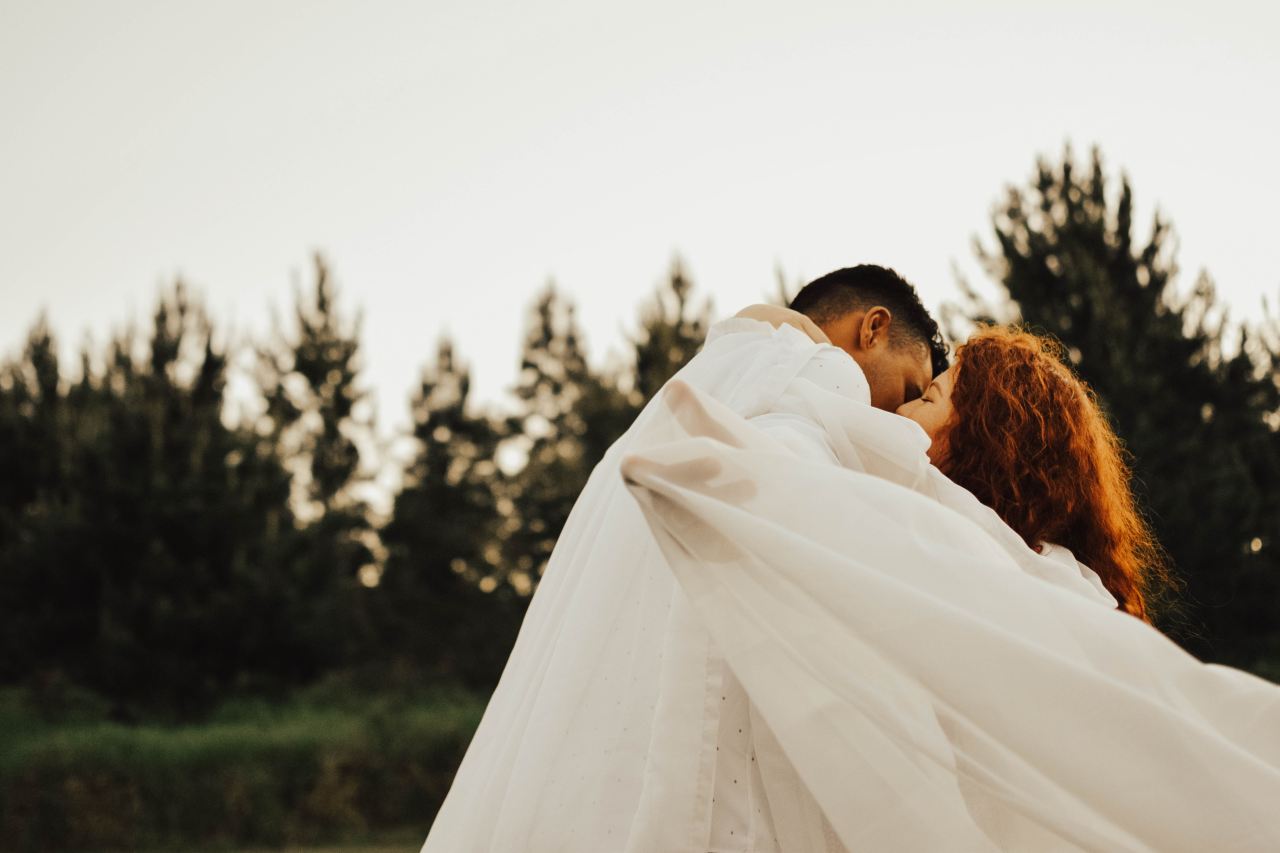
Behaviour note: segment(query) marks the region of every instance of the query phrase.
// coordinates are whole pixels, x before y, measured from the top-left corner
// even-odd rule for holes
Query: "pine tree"
[[[1280,674],[1280,628],[1273,617],[1280,605],[1280,351],[1275,335],[1230,323],[1207,275],[1202,275],[1188,294],[1179,291],[1169,223],[1157,214],[1148,238],[1137,242],[1133,235],[1133,195],[1127,177],[1112,187],[1096,150],[1089,169],[1080,174],[1068,149],[1059,165],[1041,161],[1031,187],[1011,189],[994,217],[995,248],[979,250],[982,262],[1000,288],[1001,305],[983,305],[970,288],[967,312],[974,319],[1021,319],[1063,340],[1079,375],[1097,391],[1133,457],[1137,484],[1161,539],[1187,584],[1185,595],[1192,614],[1188,624],[1165,624],[1191,651],[1205,658]]]
[[[632,410],[615,377],[593,370],[588,364],[571,303],[550,286],[535,300],[522,352],[522,367],[514,393],[522,408],[509,424],[513,447],[524,452],[527,461],[510,482],[507,496],[515,510],[504,522],[502,567],[507,581],[521,594],[529,593],[541,575],[569,513],[596,463],[630,423]]]
[[[640,331],[633,340],[635,362],[633,387],[637,393],[632,405],[643,405],[682,367],[698,352],[704,342],[710,323],[710,302],[706,301],[696,308],[692,300],[693,284],[684,272],[683,264],[677,259],[673,264],[669,276],[662,282],[641,312]]]
[[[62,569],[43,557],[54,544],[74,541],[67,536],[79,523],[66,481],[73,443],[68,438],[69,414],[61,385],[57,343],[45,316],[41,316],[30,330],[21,355],[0,367],[0,469],[6,473],[0,480],[0,680],[10,684],[38,673],[53,673],[64,667],[69,654],[85,651],[91,642],[94,608],[85,606],[83,565],[74,562]]]
[[[362,321],[359,314],[349,323],[337,307],[337,290],[324,259],[317,255],[314,260],[316,285],[307,298],[295,291],[294,329],[287,333],[278,331],[275,344],[260,350],[262,388],[267,404],[267,415],[278,439],[293,459],[297,505],[309,517],[319,517],[359,505],[351,487],[361,481],[360,444],[372,431],[372,418],[363,405],[368,393],[359,386],[359,331]]]
[[[40,392],[15,412],[30,433],[36,428],[45,434],[45,472],[27,472],[28,492],[16,513],[6,512],[6,526],[15,533],[0,550],[6,605],[5,658],[17,664],[5,677],[29,682],[40,692],[65,680],[89,686],[111,698],[122,713],[161,710],[196,714],[230,689],[250,684],[277,683],[282,673],[270,667],[276,654],[291,645],[274,626],[282,587],[270,570],[289,484],[284,471],[250,432],[228,428],[221,420],[227,357],[205,312],[180,283],[160,297],[143,357],[135,334],[130,329],[111,340],[103,374],[94,374],[86,351],[80,380],[63,390],[49,334],[38,326],[18,373],[30,378],[19,395]]]
[[[504,582],[498,538],[503,506],[511,513],[510,501],[499,501],[504,477],[495,460],[502,437],[501,423],[470,410],[470,371],[456,358],[451,341],[441,340],[434,365],[425,368],[419,389],[412,400],[413,436],[418,451],[405,470],[403,486],[395,500],[393,515],[380,534],[388,555],[383,580],[372,594],[382,603],[379,612],[384,632],[383,646],[438,674],[457,677],[475,686],[493,686],[514,640],[521,609],[512,587]]]
[[[338,310],[338,291],[323,257],[314,257],[315,286],[306,297],[296,291],[292,330],[277,330],[273,343],[259,349],[259,384],[266,402],[262,431],[269,436],[279,457],[286,460],[293,479],[292,506],[302,525],[295,552],[289,559],[300,594],[295,626],[309,637],[309,654],[299,656],[298,665],[302,672],[315,673],[338,662],[366,644],[370,627],[358,608],[358,584],[375,582],[379,549],[368,505],[359,492],[369,477],[361,463],[361,444],[372,445],[373,418],[360,379],[359,313],[350,321]]]

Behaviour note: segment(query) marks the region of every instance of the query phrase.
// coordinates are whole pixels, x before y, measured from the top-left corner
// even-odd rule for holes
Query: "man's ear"
[[[860,349],[866,350],[878,345],[888,343],[889,332],[892,321],[892,312],[884,306],[876,306],[867,310],[862,319],[858,332],[858,345]]]

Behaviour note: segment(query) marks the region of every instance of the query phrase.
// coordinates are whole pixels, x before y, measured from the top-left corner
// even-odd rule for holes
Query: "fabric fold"
[[[514,853],[615,853],[706,853],[719,715],[717,680],[724,669],[719,653],[672,575],[617,471],[621,457],[643,435],[646,442],[682,436],[664,406],[652,401],[593,471],[561,534],[523,622],[514,648],[422,849],[428,853]],[[738,317],[714,326],[702,351],[678,376],[746,419],[766,414],[816,355],[829,350],[790,325],[777,329],[759,320]]]
[[[864,469],[884,453],[846,456],[844,468],[798,460],[734,412],[685,383],[675,382],[660,397],[670,412],[663,435],[641,432],[619,467],[690,606],[747,692],[753,705],[847,850],[1070,850],[1249,851],[1280,849],[1280,687],[1243,672],[1199,662],[1151,627],[1100,602],[1088,578],[1058,563],[1065,574],[1041,577],[1016,546],[952,494],[940,503],[938,476],[875,476]],[[857,411],[838,427],[854,450],[895,445],[877,425],[897,426]]]

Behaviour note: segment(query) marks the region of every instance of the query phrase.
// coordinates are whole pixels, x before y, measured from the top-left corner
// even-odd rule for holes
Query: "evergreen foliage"
[[[589,360],[572,302],[551,285],[538,294],[529,311],[517,380],[506,409],[482,408],[472,399],[470,371],[448,340],[441,341],[411,400],[411,450],[389,517],[376,522],[366,501],[374,451],[373,416],[360,376],[360,318],[343,313],[328,265],[315,258],[313,287],[298,293],[288,326],[251,348],[262,410],[238,423],[227,418],[226,384],[236,350],[221,340],[205,310],[180,283],[161,293],[145,337],[127,329],[99,352],[84,348],[77,376],[59,363],[57,342],[45,318],[36,321],[21,352],[0,367],[0,683],[25,685],[37,706],[54,715],[84,688],[103,696],[116,717],[197,716],[226,694],[274,694],[332,671],[401,672],[488,689],[500,675],[527,604],[579,493],[603,455],[655,393],[702,346],[711,314],[678,261],[643,304],[623,356],[604,369]],[[1068,154],[1060,164],[1042,163],[1031,186],[1012,189],[994,218],[994,244],[980,255],[999,288],[999,300],[987,305],[968,289],[967,318],[1021,319],[1062,339],[1083,378],[1096,389],[1133,456],[1140,494],[1186,586],[1187,616],[1163,624],[1196,655],[1280,675],[1280,471],[1280,324],[1230,324],[1206,275],[1186,294],[1179,289],[1167,222],[1159,218],[1145,241],[1134,239],[1131,187],[1107,181],[1099,156],[1081,174]],[[780,273],[778,300],[790,289]]]
[[[59,380],[54,341],[43,323],[37,325],[20,360],[5,366],[0,392],[7,470],[27,470],[23,489],[9,488],[1,513],[0,578],[5,678],[52,690],[68,679],[115,697],[119,714],[159,708],[185,713],[198,710],[233,685],[274,680],[273,667],[291,667],[288,644],[279,649],[263,630],[290,586],[271,572],[290,521],[284,472],[254,434],[226,427],[220,420],[227,359],[204,310],[179,284],[163,295],[154,313],[150,339],[140,348],[132,330],[119,335],[110,344],[104,371],[95,373],[86,354],[82,378],[68,388]]]
[[[366,502],[359,490],[371,477],[361,462],[361,443],[372,450],[373,418],[360,382],[360,315],[347,319],[338,307],[338,291],[324,258],[314,257],[315,287],[305,296],[296,292],[292,329],[276,329],[273,341],[258,350],[258,382],[267,407],[258,427],[292,475],[290,505],[301,524],[291,539],[292,549],[280,568],[289,572],[298,594],[278,618],[289,622],[288,631],[300,637],[301,646],[295,659],[298,678],[307,679],[350,658],[370,642],[369,616],[360,606],[359,585],[376,577],[377,534]]]
[[[511,502],[503,496],[507,479],[496,463],[504,424],[484,414],[471,411],[469,369],[460,362],[449,339],[440,342],[434,364],[425,369],[411,406],[416,454],[405,470],[403,486],[396,497],[392,517],[380,532],[387,554],[381,582],[369,595],[377,604],[380,650],[436,675],[456,677],[475,687],[492,687],[509,652],[523,607],[514,589],[497,581],[502,577],[500,531],[512,513]]]
[[[641,407],[700,349],[709,328],[711,309],[708,301],[696,306],[693,300],[693,284],[684,271],[683,264],[678,260],[673,263],[670,273],[641,310],[640,329],[632,342],[634,349],[633,406]]]
[[[1031,186],[1011,188],[994,216],[994,247],[978,247],[982,262],[1001,290],[996,305],[985,303],[969,287],[965,312],[971,319],[1021,320],[1062,340],[1080,376],[1098,393],[1133,458],[1136,484],[1161,540],[1185,582],[1183,615],[1172,614],[1164,626],[1199,657],[1264,671],[1280,654],[1280,486],[1280,344],[1275,324],[1231,324],[1207,274],[1202,274],[1188,293],[1179,290],[1170,224],[1158,214],[1146,239],[1134,238],[1132,190],[1126,177],[1111,183],[1096,149],[1086,169],[1078,169],[1069,147],[1059,163],[1040,162]]]
[[[630,408],[615,376],[593,369],[588,363],[572,303],[550,285],[538,297],[531,311],[522,352],[522,363],[514,393],[521,409],[507,424],[512,447],[526,457],[523,466],[509,482],[508,495],[513,511],[505,524],[501,542],[505,580],[526,595],[540,577],[570,510],[598,460],[630,423]]]

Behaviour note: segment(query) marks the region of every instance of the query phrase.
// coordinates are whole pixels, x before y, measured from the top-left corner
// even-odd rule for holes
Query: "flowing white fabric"
[[[422,850],[430,853],[473,851],[703,853],[711,847],[714,815],[720,836],[729,836],[735,814],[717,798],[717,770],[721,786],[734,769],[715,749],[738,732],[721,714],[737,682],[701,613],[691,607],[618,471],[623,453],[689,437],[664,403],[654,400],[598,465],[571,514],[530,606],[507,666]],[[1018,566],[1100,610],[1114,603],[1084,571],[1035,554],[967,493],[936,477],[923,454],[928,440],[914,423],[870,408],[864,382],[852,358],[791,328],[738,317],[713,326],[705,347],[677,377],[740,418],[752,421],[794,460],[812,459],[834,469],[839,464],[934,494],[988,532],[987,547],[1004,555],[1001,567]],[[746,711],[752,739],[738,751],[760,776],[747,812],[736,821],[756,834],[741,841],[738,850],[839,851],[834,815],[824,812],[793,764],[794,758],[752,704]]]
[[[641,430],[649,441],[681,435],[663,407],[652,402],[597,466],[568,519],[529,608],[512,653],[423,848],[426,853],[541,851],[704,853],[708,848],[725,663],[679,590],[643,518],[619,477],[619,459]],[[826,350],[795,329],[735,318],[715,325],[704,348],[678,375],[747,418],[766,414],[809,362]]]
[[[842,468],[800,460],[733,412],[678,381],[662,395],[684,437],[640,434],[621,468],[688,600],[806,788],[849,851],[927,850],[1280,851],[1280,687],[1238,670],[1201,663],[1144,623],[1077,591],[1036,578],[937,473],[922,478],[893,462],[892,423],[814,392],[809,402],[826,411],[828,429],[849,440]]]

